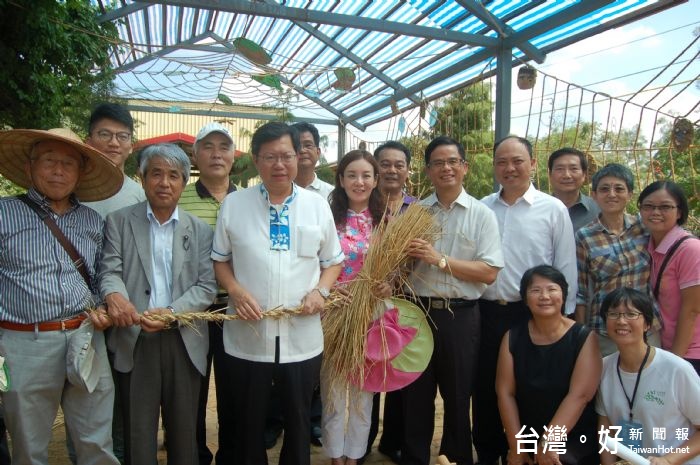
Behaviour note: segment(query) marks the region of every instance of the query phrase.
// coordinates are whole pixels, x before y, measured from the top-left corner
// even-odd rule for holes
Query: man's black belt
[[[425,309],[432,310],[439,310],[459,308],[468,308],[476,306],[479,300],[470,300],[459,298],[443,298],[424,296],[418,296],[417,299]]]

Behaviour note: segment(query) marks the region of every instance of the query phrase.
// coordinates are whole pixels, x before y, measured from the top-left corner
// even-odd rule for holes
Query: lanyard
[[[622,381],[620,370],[620,359],[618,355],[617,364],[617,372],[619,381],[626,399],[628,403],[630,412],[629,415],[629,421],[632,422],[633,418],[633,414],[632,410],[637,391],[640,381],[642,372],[648,359],[652,347],[647,344],[646,352],[643,360],[638,371],[636,380],[631,400],[627,394]]]

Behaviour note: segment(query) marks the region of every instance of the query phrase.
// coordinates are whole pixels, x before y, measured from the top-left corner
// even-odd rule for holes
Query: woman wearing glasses
[[[651,346],[647,343],[645,334],[653,320],[652,300],[648,295],[630,288],[619,288],[607,295],[602,304],[601,311],[609,335],[620,351],[605,358],[603,362],[603,373],[596,405],[600,427],[609,431],[609,436],[620,438],[623,444],[644,456],[650,456],[651,465],[700,464],[700,379],[689,363],[669,352]],[[601,453],[601,464],[608,465],[615,463],[615,458],[608,450]]]
[[[596,418],[593,401],[601,375],[601,358],[596,336],[582,324],[576,323],[562,314],[568,291],[566,279],[560,271],[548,265],[540,265],[525,272],[520,282],[520,293],[533,317],[527,322],[516,326],[507,332],[502,341],[498,361],[496,383],[499,410],[509,444],[508,465],[532,464],[534,460],[540,465],[598,465],[599,459],[596,438]]]
[[[662,347],[689,361],[700,375],[700,241],[682,228],[688,217],[689,209],[687,200],[680,186],[670,181],[658,181],[651,184],[641,192],[638,202],[643,223],[651,235],[648,248],[652,261],[650,284],[654,295],[660,307],[663,323],[663,329],[661,333]]]

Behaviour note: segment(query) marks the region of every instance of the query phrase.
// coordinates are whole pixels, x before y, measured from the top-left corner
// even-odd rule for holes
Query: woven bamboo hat
[[[123,173],[105,156],[97,150],[82,142],[74,132],[66,128],[57,128],[48,130],[20,129],[0,131],[0,174],[22,187],[27,188],[31,187],[31,180],[26,172],[25,166],[31,151],[36,143],[50,140],[63,142],[71,146],[83,156],[85,161],[85,169],[82,174],[74,192],[80,201],[94,201],[106,199],[118,192],[123,183]]]

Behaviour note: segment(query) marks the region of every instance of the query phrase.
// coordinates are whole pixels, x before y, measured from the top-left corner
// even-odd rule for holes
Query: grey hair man
[[[207,223],[214,229],[223,199],[237,188],[228,178],[234,162],[236,146],[232,136],[226,127],[216,121],[203,126],[197,134],[193,147],[193,161],[199,170],[200,175],[197,181],[186,186],[179,201],[179,206]],[[216,463],[231,463],[232,461],[233,409],[231,403],[230,388],[232,380],[228,370],[224,369],[222,361],[224,354],[222,325],[211,321],[208,325],[209,335],[209,352],[207,356],[207,369],[200,392],[197,425],[197,438],[199,453],[199,465],[209,465],[214,457],[206,443],[206,414],[211,368],[213,364],[216,390],[216,404],[218,424],[218,448],[216,454]],[[216,299],[210,308],[212,312],[227,307],[228,295],[225,290],[219,289]]]
[[[217,292],[210,255],[213,231],[206,223],[178,208],[177,203],[189,178],[190,158],[178,147],[169,143],[146,147],[139,156],[139,169],[143,180],[147,201],[117,211],[107,216],[101,272],[101,292],[107,302],[109,315],[116,326],[107,340],[114,351],[114,364],[125,411],[125,437],[127,462],[133,464],[156,463],[158,417],[162,409],[164,426],[168,433],[167,449],[168,463],[190,465],[198,462],[195,428],[201,377],[205,375],[208,338],[207,325],[196,321],[193,326],[169,326],[148,316],[203,310],[211,304]]]

